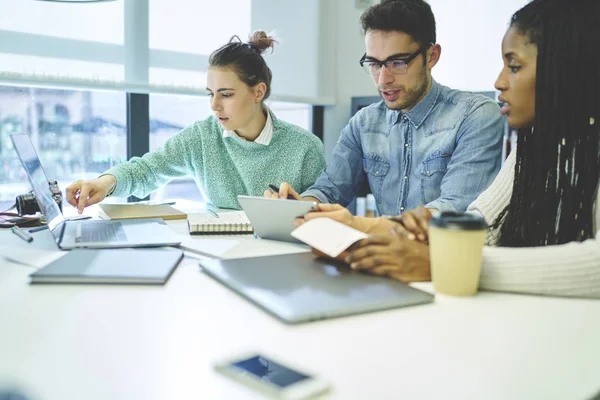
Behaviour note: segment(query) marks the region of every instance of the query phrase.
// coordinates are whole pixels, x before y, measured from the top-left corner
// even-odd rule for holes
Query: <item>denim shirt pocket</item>
[[[441,193],[441,182],[447,171],[447,167],[451,157],[451,154],[437,151],[428,156],[421,164],[421,199],[423,204],[426,204],[438,198]]]
[[[367,176],[371,190],[377,202],[379,202],[381,198],[381,192],[384,179],[388,173],[390,168],[390,164],[380,156],[376,154],[366,154],[363,160],[364,171]]]

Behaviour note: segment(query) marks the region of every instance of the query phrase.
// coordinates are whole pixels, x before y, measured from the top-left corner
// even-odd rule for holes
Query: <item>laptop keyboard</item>
[[[93,222],[77,223],[75,241],[78,243],[87,243],[112,242],[116,241],[121,242],[127,241],[127,238],[122,227],[122,223],[108,223],[101,221],[97,223]]]

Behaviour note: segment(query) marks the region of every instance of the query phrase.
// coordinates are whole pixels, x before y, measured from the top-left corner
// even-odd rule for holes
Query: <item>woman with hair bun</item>
[[[81,213],[85,207],[99,202],[109,195],[144,197],[176,177],[192,176],[206,201],[219,208],[238,209],[237,195],[261,196],[268,185],[287,181],[303,190],[312,185],[325,167],[322,143],[315,135],[299,127],[278,119],[264,103],[271,93],[272,74],[262,55],[265,51],[273,48],[276,40],[262,31],[256,31],[245,44],[236,36],[210,55],[207,76],[207,91],[211,101],[212,116],[188,126],[171,138],[160,148],[112,168],[97,178],[89,181],[78,181],[70,185],[66,191],[67,201]]]

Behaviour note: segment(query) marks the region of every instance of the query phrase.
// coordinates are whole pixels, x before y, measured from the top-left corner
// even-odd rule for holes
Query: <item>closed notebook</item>
[[[183,251],[174,249],[77,249],[70,251],[64,256],[30,275],[32,283],[110,283],[133,284],[164,284],[169,278],[183,256]]]
[[[189,231],[192,234],[248,234],[253,232],[252,226],[246,215],[243,211],[232,211],[228,212],[219,212],[214,214],[210,213],[198,213],[188,215]]]
[[[187,214],[168,205],[153,205],[128,203],[126,204],[99,204],[100,208],[107,218],[112,220],[125,219],[156,218],[160,218],[166,220],[187,219]]]

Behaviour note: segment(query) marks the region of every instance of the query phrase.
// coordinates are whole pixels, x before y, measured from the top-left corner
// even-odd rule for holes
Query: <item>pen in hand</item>
[[[18,228],[13,226],[12,228],[11,226],[11,231],[22,239],[28,242],[34,241],[33,240],[33,236],[32,236],[28,233],[25,231],[21,230]]]
[[[270,190],[277,194],[279,194],[279,187],[276,186],[272,184],[267,185],[269,186]],[[290,194],[288,194],[287,199],[295,200],[295,197]]]

